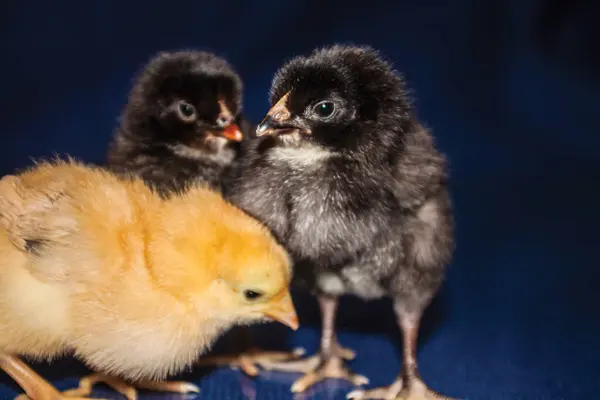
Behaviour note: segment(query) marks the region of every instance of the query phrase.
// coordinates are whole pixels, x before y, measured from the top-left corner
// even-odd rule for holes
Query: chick
[[[296,371],[306,373],[292,385],[292,392],[300,392],[324,378],[343,378],[358,385],[368,383],[367,379],[348,371],[343,362],[354,357],[354,352],[341,346],[336,339],[334,323],[339,296],[349,294],[367,300],[387,296],[392,297],[399,327],[403,335],[403,370],[395,383],[388,388],[350,393],[349,398],[393,398],[416,399],[445,398],[430,390],[419,376],[416,357],[417,335],[422,314],[443,282],[446,265],[450,262],[454,247],[451,205],[446,184],[446,158],[437,150],[432,136],[417,120],[401,77],[373,48],[358,46],[332,45],[292,59],[278,71],[273,81],[270,96],[272,107],[256,131],[259,139],[249,143],[248,156],[243,158],[237,177],[225,194],[228,199],[267,225],[292,256],[294,263],[293,284],[311,291],[318,297],[322,318],[321,352],[312,357],[291,363],[265,365],[270,369]]]
[[[113,170],[120,172],[133,172],[141,176],[163,194],[182,189],[191,181],[205,182],[214,189],[220,190],[224,175],[238,157],[239,143],[246,136],[253,134],[254,127],[242,114],[242,82],[229,63],[211,53],[198,51],[161,52],[151,59],[136,79],[120,119],[120,125],[116,131],[109,147],[107,163]]]
[[[55,399],[89,395],[93,383],[104,381],[129,399],[136,399],[136,388],[180,392],[199,391],[196,386],[183,382],[163,382],[165,378],[186,368],[222,333],[234,325],[277,320],[297,330],[298,321],[288,288],[291,275],[289,256],[264,226],[224,200],[219,194],[202,187],[193,187],[183,193],[163,199],[138,178],[126,178],[70,160],[41,163],[18,175],[8,175],[0,181],[0,295],[0,367],[15,379],[31,399]],[[16,356],[50,359],[70,351],[98,373],[81,380],[80,387],[62,395],[23,363]]]

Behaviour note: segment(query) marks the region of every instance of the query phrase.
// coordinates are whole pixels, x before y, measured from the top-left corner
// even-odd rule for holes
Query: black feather
[[[181,190],[193,182],[205,183],[215,189],[220,189],[224,176],[236,161],[240,144],[211,136],[207,131],[218,129],[216,122],[219,111],[218,99],[223,99],[246,137],[253,134],[255,126],[242,115],[242,82],[229,63],[213,54],[199,51],[162,52],[149,61],[136,79],[120,119],[120,125],[115,133],[108,152],[107,164],[115,172],[137,174],[163,194]],[[189,124],[177,117],[176,103],[182,100],[194,107],[197,112],[197,119]]]
[[[372,48],[335,45],[291,60],[276,73],[270,94],[272,105],[289,92],[287,108],[293,117],[312,132],[293,139],[266,137],[248,142],[233,184],[226,191],[226,196],[237,205],[266,224],[292,255],[295,261],[295,283],[315,292],[335,295],[353,294],[365,299],[388,295],[407,303],[408,307],[423,309],[440,286],[454,247],[451,207],[446,185],[446,159],[436,148],[431,134],[417,121],[402,77]],[[326,121],[311,115],[311,106],[322,100],[336,101],[337,113]]]
[[[25,245],[25,250],[30,253],[34,255],[39,256],[45,245],[46,246],[48,242],[42,239],[24,239]]]

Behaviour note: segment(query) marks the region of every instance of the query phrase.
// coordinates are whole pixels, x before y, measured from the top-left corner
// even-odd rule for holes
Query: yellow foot
[[[92,387],[98,383],[104,383],[130,400],[137,400],[137,389],[142,389],[154,391],[182,393],[182,394],[191,393],[199,393],[200,389],[195,385],[187,382],[151,381],[139,381],[132,385],[125,382],[118,378],[102,374],[97,373],[85,377],[80,380],[79,387],[75,389],[68,390],[62,393],[66,400],[73,400],[74,397],[87,396],[92,392]]]
[[[62,394],[53,386],[34,371],[26,364],[14,355],[0,352],[0,369],[3,370],[17,382],[25,392],[14,399],[17,400],[90,400],[90,397],[68,397]]]
[[[69,394],[66,392],[61,393],[51,385],[39,385],[29,394],[22,394],[17,396],[14,400],[106,400],[104,399],[87,397],[92,392],[84,393],[77,393]]]
[[[456,400],[452,398],[444,396],[431,390],[419,379],[415,378],[409,387],[404,387],[402,379],[398,379],[390,386],[367,390],[356,390],[349,393],[348,392],[347,399],[362,400],[379,400],[377,399],[386,400]]]
[[[84,397],[68,396],[59,392],[53,388],[53,390],[46,390],[40,389],[34,396],[30,397],[26,394],[22,394],[14,398],[14,400],[76,400],[108,400],[106,399],[94,398],[88,397]]]
[[[228,366],[235,369],[240,368],[249,376],[257,376],[259,372],[258,366],[262,367],[266,369],[271,365],[288,361],[296,360],[304,354],[305,350],[301,348],[294,349],[292,352],[281,352],[269,351],[253,348],[241,354],[233,355],[221,355],[209,357],[204,357],[195,365],[204,366],[210,365],[221,366]]]
[[[367,378],[353,373],[345,367],[344,361],[355,359],[355,354],[352,350],[336,345],[327,358],[322,354],[317,354],[307,358],[300,360],[288,362],[278,362],[262,363],[264,369],[268,370],[305,373],[304,375],[292,384],[291,391],[295,393],[300,393],[319,382],[329,378],[334,379],[341,379],[349,381],[358,386],[366,384],[369,382]]]
[[[315,367],[293,383],[291,391],[295,393],[300,393],[317,383],[329,378],[332,379],[341,379],[346,380],[357,386],[368,384],[369,380],[366,377],[359,375],[353,373],[344,366],[344,360],[340,357],[333,357],[320,363]]]
[[[40,393],[39,396],[34,397],[30,397],[26,394],[22,394],[16,397],[15,396],[15,400],[39,400],[37,399],[44,400],[109,400],[105,399],[86,397],[77,397],[67,396],[58,392],[54,393],[48,392]]]

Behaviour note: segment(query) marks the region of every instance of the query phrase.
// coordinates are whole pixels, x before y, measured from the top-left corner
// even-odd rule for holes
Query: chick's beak
[[[278,299],[271,302],[264,313],[267,317],[275,321],[277,321],[289,327],[294,330],[297,330],[299,326],[299,322],[298,317],[290,294],[288,291],[286,294]]]
[[[287,103],[290,93],[288,92],[270,109],[266,116],[256,129],[256,136],[285,134],[292,133],[305,129],[290,118],[293,117],[287,107]]]
[[[243,138],[243,134],[241,130],[237,124],[233,123],[225,127],[225,128],[222,133],[223,137],[233,141],[241,141]]]
[[[219,133],[227,139],[234,141],[241,141],[243,138],[243,134],[239,126],[234,123],[234,117],[233,115],[226,105],[224,101],[219,101],[220,112],[217,119],[217,124],[224,129]]]

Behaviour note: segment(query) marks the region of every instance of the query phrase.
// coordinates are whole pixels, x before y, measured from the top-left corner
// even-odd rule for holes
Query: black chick
[[[443,282],[446,265],[450,262],[454,247],[452,210],[446,183],[446,159],[436,148],[432,136],[417,120],[401,77],[372,48],[334,45],[291,60],[276,73],[270,93],[272,107],[256,132],[259,139],[249,142],[248,155],[243,158],[236,179],[224,194],[235,204],[265,223],[293,256],[295,265],[294,285],[311,290],[319,299],[322,318],[322,335],[320,353],[310,358],[290,363],[270,364],[268,368],[306,373],[292,385],[292,392],[300,392],[324,378],[342,378],[359,385],[367,382],[366,378],[352,373],[344,366],[344,361],[355,357],[353,352],[340,346],[336,339],[334,324],[339,295],[351,294],[366,300],[389,296],[393,299],[399,327],[404,335],[403,370],[395,383],[388,387],[371,391],[353,391],[348,398],[446,398],[428,389],[419,376],[416,358],[417,335],[422,314]]]
[[[220,190],[229,170],[239,156],[239,142],[246,136],[253,134],[255,128],[241,113],[242,82],[229,63],[211,53],[199,51],[161,52],[151,59],[136,79],[121,117],[119,126],[109,147],[107,163],[114,172],[133,173],[140,176],[164,195],[181,189],[193,182],[204,182],[214,189]]]

